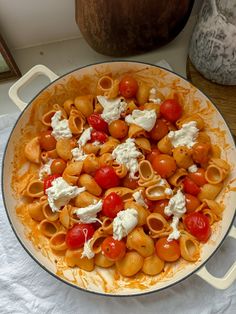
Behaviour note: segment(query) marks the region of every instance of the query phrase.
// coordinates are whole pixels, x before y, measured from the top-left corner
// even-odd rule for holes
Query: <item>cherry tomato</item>
[[[186,176],[182,182],[183,182],[183,187],[185,192],[193,195],[197,195],[199,194],[201,190],[198,185],[187,176]]]
[[[115,240],[112,236],[108,236],[103,242],[101,246],[102,251],[105,256],[106,257],[110,260],[112,261],[116,261],[119,260],[124,257],[126,250],[126,246],[124,242],[123,241]]]
[[[103,201],[102,212],[102,214],[112,219],[116,217],[118,212],[124,209],[124,204],[122,198],[116,193],[114,192],[112,192],[106,196]]]
[[[150,132],[149,134],[152,139],[156,141],[158,141],[165,136],[168,132],[169,131],[167,123],[161,119],[157,119],[155,124],[153,128]]]
[[[119,87],[120,94],[124,97],[127,98],[135,97],[138,90],[138,84],[136,80],[131,76],[127,76],[129,75],[125,76],[124,76],[120,82]]]
[[[176,163],[174,158],[166,154],[160,154],[153,159],[152,164],[154,170],[163,178],[167,178],[171,176],[176,170]]]
[[[101,188],[106,189],[107,189],[118,186],[120,181],[118,176],[117,176],[113,167],[109,166],[106,166],[102,167],[95,172],[95,174],[94,178]]]
[[[168,241],[166,237],[162,237],[164,238],[161,238],[157,241],[155,246],[156,248],[156,252],[159,258],[160,258],[165,261],[169,262],[173,262],[179,259],[180,255],[180,248],[178,242],[175,240]]]
[[[92,143],[96,141],[101,142],[99,143],[104,143],[106,142],[108,138],[107,134],[101,131],[93,130],[92,129],[91,136],[91,140],[88,142],[92,142]]]
[[[201,204],[200,200],[196,197],[190,194],[187,194],[186,192],[185,196],[186,206],[187,212],[191,212],[196,210],[200,205]]]
[[[47,130],[49,131],[45,131],[41,132],[39,141],[41,148],[47,151],[48,151],[52,150],[56,148],[56,144],[57,142],[55,138],[53,137],[52,132],[52,131]]]
[[[89,125],[93,127],[95,130],[103,132],[108,133],[108,123],[103,119],[102,118],[100,114],[94,113],[87,118]]]
[[[58,174],[55,174],[47,176],[44,180],[44,192],[49,188],[53,185],[52,184],[53,180],[54,180],[59,177],[61,176]]]
[[[109,126],[109,131],[112,137],[116,138],[118,139],[123,138],[127,135],[128,131],[128,126],[125,121],[121,120],[115,120],[114,122],[113,120]]]
[[[154,213],[158,213],[160,214],[167,220],[171,219],[171,216],[169,216],[165,215],[164,210],[167,205],[168,205],[169,201],[170,200],[165,199],[163,200],[155,201],[155,202],[151,208],[151,209]]]
[[[207,163],[210,157],[210,149],[211,147],[209,143],[197,143],[193,146],[192,151],[192,157],[194,161],[195,162],[201,164]]]
[[[181,117],[182,113],[182,108],[178,102],[174,99],[166,99],[160,106],[160,112],[163,117],[168,121],[173,122],[175,122]]]
[[[200,241],[205,242],[208,240],[211,234],[211,229],[210,225],[209,220],[205,215],[199,212],[194,212],[187,214],[183,221],[185,226],[188,231]]]
[[[83,223],[79,224],[75,224],[72,228],[67,231],[66,238],[66,243],[69,249],[77,249],[82,247],[86,241],[87,241],[92,238],[93,235],[95,230],[92,224],[86,224]]]
[[[152,147],[151,149],[153,150],[148,154],[146,155],[146,159],[151,163],[152,163],[155,157],[161,154],[157,147]]]
[[[124,179],[122,180],[123,184],[122,184],[123,186],[134,190],[135,189],[139,186],[137,180],[131,179],[129,175],[130,174],[126,175]]]
[[[59,174],[61,175],[66,167],[67,164],[66,163],[63,159],[59,158],[55,159],[54,158],[53,162],[52,162],[50,167],[52,175],[53,174]]]
[[[207,180],[205,178],[205,170],[202,168],[198,168],[198,170],[197,171],[193,173],[189,173],[189,175],[188,175],[192,181],[196,183],[198,186],[202,186],[207,183]]]

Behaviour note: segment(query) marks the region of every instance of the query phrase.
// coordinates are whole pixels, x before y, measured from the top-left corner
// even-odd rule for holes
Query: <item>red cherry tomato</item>
[[[155,202],[151,208],[151,209],[154,213],[158,213],[160,214],[167,220],[171,219],[171,216],[169,216],[165,215],[164,210],[167,205],[168,205],[169,201],[170,200],[165,199],[164,200],[160,200]]]
[[[52,186],[52,184],[53,180],[54,180],[59,177],[61,176],[58,174],[54,174],[52,175],[47,176],[44,180],[44,192],[46,192],[46,190]]]
[[[124,209],[124,204],[122,199],[117,193],[113,192],[112,192],[106,196],[103,201],[102,214],[112,219],[116,217],[118,212]]]
[[[56,144],[57,142],[56,140],[51,133],[53,132],[51,131],[47,130],[49,131],[45,131],[41,132],[39,141],[41,148],[47,151],[48,151],[52,150],[56,148]]]
[[[157,119],[155,124],[152,130],[151,130],[149,134],[151,138],[155,141],[159,141],[162,138],[168,133],[169,129],[167,123],[161,119]]]
[[[185,226],[188,231],[200,241],[205,242],[208,240],[211,234],[211,229],[210,225],[209,220],[205,215],[199,212],[194,212],[187,214],[183,221]]]
[[[123,180],[122,179],[122,184],[123,186],[134,190],[135,189],[139,186],[137,180],[132,179],[129,177],[129,173],[128,176],[127,174]]]
[[[66,235],[66,243],[69,249],[74,249],[81,248],[87,240],[88,241],[93,235],[95,230],[92,224],[86,224],[80,223],[82,224],[76,224],[70,229],[68,231]]]
[[[199,194],[201,190],[198,185],[187,176],[186,176],[183,181],[183,187],[185,192],[193,195],[197,195]]]
[[[176,163],[174,158],[173,157],[166,154],[160,154],[153,159],[152,164],[153,168],[161,177],[166,178],[170,177],[176,170]]]
[[[205,170],[202,168],[198,168],[198,170],[197,171],[193,173],[189,173],[189,175],[188,175],[192,181],[196,183],[198,186],[202,186],[207,183],[207,180],[205,178]]]
[[[126,98],[130,98],[135,97],[138,90],[138,84],[136,80],[131,76],[127,76],[129,75],[125,76],[124,76],[120,82],[119,86],[119,90],[121,95]]]
[[[151,163],[152,163],[155,157],[161,154],[160,153],[160,152],[157,147],[153,147],[151,148],[152,150],[148,155],[147,153],[146,159]]]
[[[112,236],[108,236],[103,242],[101,246],[102,252],[109,260],[114,261],[120,260],[120,259],[124,257],[126,250],[126,246],[124,242],[123,241],[115,240]]]
[[[193,146],[192,151],[192,155],[193,161],[200,164],[204,164],[207,163],[210,158],[210,151],[211,147],[209,143],[197,143]]]
[[[162,237],[164,238],[160,238],[156,243],[156,252],[159,258],[165,261],[169,262],[173,262],[180,258],[180,248],[178,242],[175,240],[168,241],[166,237]]]
[[[91,135],[91,140],[89,142],[93,143],[93,142],[97,141],[101,143],[105,143],[107,141],[108,137],[106,133],[100,131],[92,130]]]
[[[185,196],[186,206],[187,212],[192,212],[196,210],[201,204],[200,200],[196,197],[190,194],[187,194],[186,192]]]
[[[93,127],[95,130],[103,132],[108,133],[108,123],[103,119],[102,118],[100,114],[94,113],[87,118],[89,125]]]
[[[160,112],[163,117],[168,121],[173,122],[175,122],[181,117],[182,113],[182,108],[178,102],[174,99],[166,99],[160,106]]]
[[[117,176],[113,167],[109,166],[105,166],[103,167],[102,167],[95,172],[94,180],[95,178],[95,180],[101,188],[106,189],[107,189],[118,186],[120,181],[118,176]]]

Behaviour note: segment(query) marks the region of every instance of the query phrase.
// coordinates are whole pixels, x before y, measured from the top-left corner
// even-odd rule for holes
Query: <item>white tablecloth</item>
[[[236,313],[236,282],[229,289],[222,291],[214,289],[197,276],[193,275],[181,283],[173,287],[160,292],[144,296],[123,298],[117,297],[107,297],[95,295],[80,291],[65,284],[56,279],[41,268],[24,250],[16,238],[9,224],[1,198],[0,199],[0,313],[7,314],[45,313],[56,314],[64,313],[69,314],[80,313],[78,314],[99,313],[103,314],[124,313],[133,313],[137,314],[160,313],[170,314],[174,313],[193,314],[221,313],[228,314]],[[208,263],[208,268],[214,275],[222,276],[233,262],[236,258],[236,245],[232,239],[228,239],[215,255]],[[0,163],[2,158],[5,145],[11,129],[18,115],[18,113],[12,115],[8,115],[0,117]]]

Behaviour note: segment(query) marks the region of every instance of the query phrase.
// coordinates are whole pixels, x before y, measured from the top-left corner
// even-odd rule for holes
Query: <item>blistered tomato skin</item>
[[[112,192],[105,197],[103,201],[102,214],[108,217],[113,219],[114,218],[117,216],[118,212],[124,209],[124,204],[122,199],[117,193],[113,192]]]
[[[100,114],[94,113],[87,118],[89,125],[95,129],[95,130],[103,132],[108,133],[108,123],[103,119],[102,118]]]
[[[208,217],[203,214],[199,212],[194,212],[187,214],[183,221],[184,223],[184,225],[189,232],[200,241],[203,242],[207,242],[211,234],[211,229]]]
[[[104,143],[108,140],[108,137],[106,133],[101,131],[93,130],[92,130],[91,134],[91,138],[90,142],[92,143],[96,141],[98,141],[98,142],[103,144]]]
[[[92,224],[84,224],[80,223],[82,224],[77,224],[67,231],[66,238],[66,243],[69,249],[77,249],[82,247],[86,241],[87,241],[92,238],[93,235],[95,230]]]
[[[166,237],[165,237],[158,239],[158,241],[156,243],[156,253],[160,259],[161,259],[167,262],[173,262],[179,259],[180,257],[180,248],[178,242],[175,240],[168,241]]]
[[[138,84],[136,80],[131,76],[129,76],[127,75],[122,78],[119,85],[119,90],[121,95],[126,98],[130,98],[135,97],[138,90]]]
[[[95,176],[94,177],[95,180],[101,188],[106,189],[108,189],[114,187],[119,186],[120,181],[118,176],[117,176],[113,167],[109,166],[106,166],[102,167],[95,172]]]
[[[160,106],[160,112],[163,117],[168,121],[172,122],[173,123],[175,122],[181,117],[182,113],[182,108],[180,104],[174,99],[166,99]]]
[[[53,137],[52,132],[53,131],[47,130],[49,131],[45,131],[41,132],[39,140],[40,146],[43,150],[49,151],[55,149],[56,147],[56,143],[57,143],[55,138]]]
[[[107,237],[103,242],[101,246],[102,252],[108,259],[112,261],[116,261],[122,259],[124,256],[126,251],[126,247],[124,242],[122,241],[116,240],[111,236],[109,237]]]

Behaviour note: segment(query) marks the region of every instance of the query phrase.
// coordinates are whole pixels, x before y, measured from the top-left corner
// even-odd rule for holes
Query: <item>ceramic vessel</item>
[[[192,63],[201,74],[208,79],[219,84],[228,85],[236,85],[236,0],[205,0],[199,13],[198,20],[192,35],[189,50],[189,56]]]

